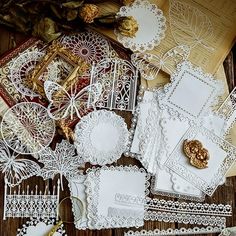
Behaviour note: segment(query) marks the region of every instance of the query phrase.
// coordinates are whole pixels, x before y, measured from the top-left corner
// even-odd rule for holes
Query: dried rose
[[[99,9],[96,5],[92,4],[85,4],[79,8],[79,17],[86,23],[92,23],[94,20],[99,14]]]
[[[33,30],[33,34],[34,36],[38,36],[44,40],[44,41],[49,42],[59,37],[61,33],[59,32],[57,32],[57,27],[55,22],[49,18],[45,17],[46,18],[42,18],[39,22],[35,24]]]
[[[120,3],[123,5],[130,5],[136,0],[120,0]]]
[[[120,34],[121,34],[128,37],[134,37],[136,33],[138,30],[138,24],[136,20],[131,16],[127,16],[129,17],[120,17],[117,19],[116,28]]]

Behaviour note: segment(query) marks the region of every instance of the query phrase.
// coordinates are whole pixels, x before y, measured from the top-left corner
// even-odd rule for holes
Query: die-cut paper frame
[[[235,161],[236,159],[236,147],[207,129],[203,127],[196,126],[192,126],[184,135],[172,153],[167,160],[165,164],[166,166],[204,192],[208,195],[211,196],[222,181],[227,172]],[[210,153],[215,154],[212,148],[216,148],[212,145],[217,145],[217,155],[211,156],[206,170],[202,169],[203,170],[196,169],[190,165],[186,157],[184,156],[182,148],[183,148],[183,140],[190,140],[199,139],[199,136],[202,140],[207,138],[207,143],[205,139],[203,145]],[[204,175],[206,175],[206,172],[211,173],[210,168],[217,169],[215,173],[211,177],[210,183],[206,181]],[[217,163],[216,157],[218,159],[221,154],[223,160]],[[219,165],[213,167],[210,161],[213,159],[214,165]]]
[[[73,69],[65,80],[62,85],[64,88],[68,88],[72,85],[74,85],[77,79],[77,75],[81,75],[86,71],[88,67],[87,63],[82,60],[82,59],[75,55],[69,50],[59,43],[58,42],[54,42],[48,49],[46,54],[43,58],[41,62],[35,68],[31,74],[30,73],[29,79],[32,84],[33,90],[37,91],[40,95],[45,96],[44,93],[44,89],[43,82],[39,79],[48,66],[56,57],[60,57],[73,67]]]

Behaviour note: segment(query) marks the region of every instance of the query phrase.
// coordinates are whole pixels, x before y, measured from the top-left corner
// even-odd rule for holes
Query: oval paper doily
[[[133,16],[137,21],[139,28],[134,38],[124,36],[119,33],[115,30],[115,34],[117,35],[117,40],[122,43],[124,47],[129,48],[134,51],[138,51],[143,52],[147,50],[151,50],[160,43],[161,39],[163,39],[165,35],[166,25],[166,19],[163,15],[163,12],[154,4],[150,4],[150,2],[146,0],[137,0],[130,6],[125,6],[121,7],[119,12],[117,13],[118,17],[123,16]]]
[[[115,161],[120,158],[122,154],[126,149],[128,138],[129,133],[127,129],[127,126],[123,118],[117,115],[113,111],[99,110],[90,113],[86,116],[82,118],[80,122],[76,125],[75,132],[75,143],[74,143],[78,153],[81,154],[84,160],[85,161],[95,165],[97,164],[102,165],[109,164]]]
[[[88,31],[80,33],[66,36],[62,37],[61,43],[71,50],[72,52],[80,57],[90,64],[94,63],[93,62],[97,63],[104,59],[108,56],[109,50],[109,45],[107,40],[99,34],[91,31]]]
[[[55,132],[55,123],[48,115],[47,109],[41,105],[37,103],[31,102],[23,102],[15,105],[6,111],[3,117],[1,125],[1,134],[3,138],[5,143],[13,150],[18,153],[23,154],[31,154],[38,153],[50,144],[54,136]]]
[[[16,236],[45,236],[49,234],[50,230],[54,227],[55,223],[55,219],[37,219],[31,218],[31,220],[26,222],[21,229],[18,229],[18,232]],[[54,236],[67,236],[66,231],[65,233],[64,227],[62,224],[56,231],[53,235]]]

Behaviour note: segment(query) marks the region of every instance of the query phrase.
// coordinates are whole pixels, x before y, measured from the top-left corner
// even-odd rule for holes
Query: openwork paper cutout
[[[133,16],[137,21],[139,28],[134,38],[123,36],[116,31],[115,32],[118,41],[123,44],[124,47],[129,48],[134,51],[138,51],[143,52],[147,50],[152,50],[155,46],[159,45],[160,41],[165,37],[166,23],[165,25],[166,20],[164,16],[162,11],[154,4],[150,4],[150,2],[146,0],[136,0],[133,4],[129,6],[125,6],[121,7],[119,12],[117,13],[118,17],[127,16]]]
[[[123,118],[117,115],[113,112],[104,110],[100,110],[98,111],[94,111],[83,117],[80,122],[76,125],[75,132],[75,143],[74,143],[78,153],[80,154],[85,162],[89,162],[93,164],[98,164],[100,165],[109,164],[115,161],[120,158],[122,154],[126,149],[128,138],[128,133],[127,126]]]
[[[121,209],[120,213],[122,214],[119,217],[115,216],[108,216],[108,207],[115,207],[116,209],[115,199],[116,189],[122,188],[124,193],[132,192],[136,195],[141,194],[143,197],[148,195],[149,191],[148,191],[150,175],[146,173],[144,169],[140,169],[135,166],[121,166],[113,167],[115,166],[107,167],[105,166],[100,169],[91,170],[88,172],[86,181],[85,181],[87,197],[88,206],[87,211],[88,209],[87,217],[88,215],[88,225],[90,229],[114,228],[121,227],[130,227],[134,226],[138,227],[144,225],[143,218],[143,214],[141,218],[124,217],[127,212],[122,210],[122,209],[126,210],[128,209],[140,211],[144,210],[142,206],[137,208],[133,207],[122,207],[118,205],[116,206]],[[108,197],[106,202],[104,200],[104,194]]]
[[[91,76],[92,84],[97,83],[102,84],[102,93],[99,99],[96,103],[96,107],[112,109],[124,110],[133,112],[135,108],[136,94],[138,72],[130,62],[128,61],[117,58],[110,58],[112,59],[107,58],[100,62],[95,66]]]
[[[91,31],[86,31],[81,33],[65,36],[63,37],[61,41],[62,44],[69,49],[76,55],[83,59],[88,63],[91,65],[94,63],[99,63],[99,62],[107,57],[109,50],[109,45],[107,40],[99,34],[95,32]]]
[[[186,3],[182,1],[176,0],[171,0],[170,3],[169,13],[170,23],[170,27],[173,37],[175,41],[178,45],[186,44],[192,48],[198,45],[204,46],[205,48],[213,50],[207,44],[207,40],[212,36],[213,30],[212,24],[208,16],[195,7]]]
[[[133,231],[131,230],[125,233],[124,236],[161,236],[168,235],[166,236],[174,235],[172,236],[178,235],[182,235],[203,234],[214,233],[218,233],[222,231],[223,229],[223,227],[215,227],[209,226],[207,227],[203,227],[185,228],[183,227],[179,229],[174,229],[170,228],[166,230],[154,229],[156,230],[149,230]]]
[[[56,220],[52,218],[53,219],[45,219],[31,218],[30,220],[25,223],[21,229],[18,229],[17,235],[15,236],[33,236],[31,235],[38,236],[44,236],[48,235],[50,231],[56,224]],[[56,231],[52,236],[67,236],[66,232],[64,229],[64,225],[62,224]]]
[[[165,165],[182,177],[191,183],[196,187],[210,196],[212,195],[217,187],[222,181],[226,173],[234,162],[235,161],[236,149],[234,146],[205,128],[201,127],[194,126],[189,129],[179,142],[175,149],[169,157]],[[202,141],[207,149],[210,153],[211,159],[210,157],[208,168],[200,171],[197,169],[191,166],[183,155],[182,148],[183,140],[190,140],[197,139]]]
[[[25,217],[48,218],[57,218],[57,213],[59,201],[60,186],[60,182],[58,182],[57,186],[53,185],[53,190],[51,193],[48,189],[48,185],[43,192],[38,190],[38,186],[36,185],[34,190],[30,190],[28,185],[26,191],[22,190],[21,185],[18,186],[18,190],[13,190],[6,185],[5,186],[4,209],[4,213],[3,218],[4,220],[9,217],[14,218],[18,217],[22,218]]]
[[[72,178],[81,174],[81,170],[79,170],[79,166],[80,168],[83,163],[83,161],[80,156],[76,155],[75,147],[67,141],[66,140],[62,140],[62,142],[57,144],[55,150],[53,150],[49,147],[45,149],[39,153],[39,161],[43,163],[45,165],[44,166],[41,170],[39,175],[43,177],[44,179],[45,180],[50,178],[52,179],[58,174],[60,175],[61,185],[63,191],[63,185],[62,176],[63,176],[68,179]]]
[[[173,115],[177,115],[181,117],[185,117],[192,121],[196,121],[203,116],[208,112],[210,107],[217,101],[217,97],[221,94],[223,88],[221,83],[213,78],[211,74],[206,74],[200,69],[202,68],[194,67],[190,62],[186,61],[178,65],[177,70],[171,76],[171,83],[167,84],[164,88],[164,92],[160,91],[158,93],[158,100],[161,108],[169,110]]]
[[[87,86],[78,92],[76,86],[72,86],[68,93],[65,88],[54,82],[46,81],[44,84],[44,88],[46,96],[50,103],[47,109],[50,117],[55,120],[61,120],[67,118],[73,119],[74,115],[81,119],[81,110],[83,111],[90,106],[95,107],[95,103],[98,101],[102,91],[102,86],[98,83]]]
[[[4,175],[5,184],[6,184],[11,187],[13,187],[21,183],[23,180],[35,175],[40,171],[40,166],[35,162],[31,160],[27,159],[24,159],[16,158],[20,155],[18,154],[11,153],[8,147],[1,139],[0,144],[0,170]]]
[[[189,47],[183,45],[172,48],[168,51],[160,56],[148,53],[136,53],[131,55],[131,60],[133,64],[140,72],[143,78],[147,80],[154,80],[158,75],[160,71],[160,70],[164,70],[166,72],[170,74],[176,69],[177,64],[187,59],[189,55],[190,52]]]
[[[55,125],[54,121],[49,118],[46,108],[41,105],[37,103],[31,102],[23,102],[15,105],[6,111],[3,117],[1,125],[1,133],[5,143],[12,149],[18,153],[25,154],[29,154],[38,153],[50,144],[54,136],[55,132]]]

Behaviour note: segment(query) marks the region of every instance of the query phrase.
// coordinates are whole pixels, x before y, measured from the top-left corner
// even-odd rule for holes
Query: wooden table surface
[[[215,193],[212,198],[207,198],[206,201],[208,203],[221,203],[228,204],[232,205],[233,211],[233,217],[229,217],[227,221],[227,226],[232,226],[236,225],[236,211],[235,207],[236,189],[236,177],[227,178],[227,179],[224,185],[219,187]],[[15,236],[18,228],[19,228],[28,220],[24,218],[17,218],[13,219],[9,218],[6,220],[4,222],[2,218],[3,212],[4,184],[3,175],[1,175],[0,184],[0,196],[1,194],[0,203],[0,215],[1,213],[0,222],[0,236]],[[0,27],[0,53],[1,55],[15,46],[24,40],[27,36],[17,33],[10,32],[7,28]],[[73,224],[66,224],[65,226],[68,236],[122,236],[124,232],[128,231],[128,229],[121,229],[101,230],[99,231],[95,230],[91,231],[91,230],[82,231],[76,230]],[[157,228],[161,229],[187,227],[193,227],[193,225],[183,225],[175,223],[151,222],[146,222],[144,229],[153,229]],[[32,187],[37,184],[43,189],[46,183],[39,177],[34,177],[30,179],[23,182],[24,186],[28,184]],[[228,78],[230,81],[234,81],[232,70],[230,66],[232,55],[231,53],[226,61],[225,66]],[[130,158],[122,157],[118,162],[118,164],[124,164],[122,165],[132,164],[136,164],[140,166],[139,162],[135,160]],[[69,191],[67,187],[67,183],[65,179],[64,180],[65,191],[60,194],[61,199],[69,195]],[[130,123],[131,115],[124,112],[119,112],[126,120],[129,125]],[[52,185],[52,181],[47,181],[50,187]]]

